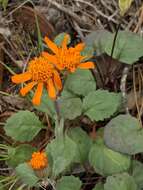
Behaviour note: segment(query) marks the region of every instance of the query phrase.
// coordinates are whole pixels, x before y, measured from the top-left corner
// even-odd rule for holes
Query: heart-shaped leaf
[[[105,45],[109,37],[109,40],[112,35],[112,33],[106,30],[100,29],[101,30],[97,30],[93,32],[92,32],[86,36],[85,41],[85,42],[88,46],[92,46],[95,50],[97,55],[100,55],[105,52]]]
[[[10,147],[9,146],[8,153],[9,159],[7,160],[8,164],[12,166],[13,167],[15,167],[21,163],[23,163],[29,160],[30,160],[31,156],[34,151],[36,151],[36,148],[33,147],[29,145],[23,144],[21,145],[20,145],[14,148]]]
[[[83,103],[83,109],[84,114],[88,116],[92,121],[101,121],[105,119],[105,118],[109,118],[111,116],[116,112],[118,108],[121,103],[121,95],[117,93],[109,92],[105,90],[96,90],[98,91],[91,92],[84,98]]]
[[[129,115],[120,115],[110,121],[106,126],[104,130],[104,136],[105,144],[112,149],[120,152],[133,155],[138,153],[143,152],[143,131],[140,127],[139,123],[137,119]]]
[[[130,175],[126,173],[121,173],[123,174],[119,174],[112,176],[107,177],[106,182],[104,185],[104,190],[137,190],[137,186],[132,176],[128,176]]]
[[[69,119],[71,120],[77,117],[78,116],[80,116],[82,112],[82,104],[81,99],[77,97],[69,92],[64,90],[62,93],[62,95],[59,100],[58,99],[60,113],[61,117],[63,117],[65,119]]]
[[[64,89],[76,95],[80,95],[85,96],[90,92],[95,90],[96,88],[96,83],[94,78],[89,70],[87,70],[77,69],[75,73],[69,74],[66,80],[64,87]]]
[[[114,151],[105,146],[105,145],[102,138],[98,137],[95,144],[92,146],[89,154],[89,158],[90,164],[94,167],[95,171],[101,175],[106,176],[114,174],[121,172],[123,172],[129,169],[130,165],[130,157],[126,155]]]
[[[132,175],[137,185],[138,185],[138,189],[142,189],[143,187],[143,163],[140,162],[136,160],[135,159],[132,163]]]
[[[57,183],[56,185],[56,189],[59,190],[74,190],[72,189],[76,190],[80,190],[81,186],[81,180],[80,182],[79,178],[72,176],[63,176]]]
[[[104,185],[103,184],[99,182],[100,183],[95,184],[97,185],[91,190],[104,190]]]
[[[129,64],[132,64],[139,60],[139,58],[143,56],[143,39],[137,34],[131,32],[123,31],[119,31],[117,37],[115,44],[114,52],[113,53],[113,57],[121,62]],[[112,34],[105,43],[105,51],[110,57],[113,45],[114,37],[115,39],[115,34]]]
[[[27,163],[23,163],[19,165],[16,167],[16,172],[17,174],[23,182],[31,187],[35,186],[39,179],[38,176],[37,178],[34,172]]]
[[[38,133],[42,128],[43,126],[39,119],[38,118],[33,112],[27,111],[19,111],[19,112],[14,114],[9,118],[8,119],[4,127],[6,134],[12,138],[17,141],[25,142],[26,141],[31,141]]]

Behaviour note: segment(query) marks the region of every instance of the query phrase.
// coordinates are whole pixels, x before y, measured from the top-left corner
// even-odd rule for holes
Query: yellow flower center
[[[44,152],[34,152],[32,155],[32,157],[29,163],[33,169],[42,169],[46,167],[48,163],[48,159],[46,153]]]
[[[64,49],[66,50],[60,49],[59,54],[58,61],[59,59],[60,65],[62,65],[64,68],[71,69],[76,67],[80,64],[82,56],[81,57],[80,52],[77,51],[76,52],[74,48],[70,48],[68,49]]]
[[[32,80],[38,82],[48,83],[46,82],[52,77],[53,73],[53,69],[54,69],[53,65],[49,64],[43,57],[38,57],[40,58],[34,58],[36,59],[32,60],[29,62],[28,71],[32,76]]]

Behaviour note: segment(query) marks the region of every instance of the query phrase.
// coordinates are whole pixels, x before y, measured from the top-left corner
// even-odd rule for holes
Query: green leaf
[[[8,5],[9,0],[2,0],[0,3],[2,3],[2,4],[4,11],[5,11]]]
[[[71,120],[76,118],[76,117],[81,115],[82,111],[82,104],[81,99],[75,96],[67,91],[63,91],[62,94],[62,95],[58,101],[59,103],[59,108],[61,117],[63,117],[65,119],[69,119]]]
[[[43,91],[43,92],[41,100],[41,104],[38,106],[33,106],[38,110],[48,114],[51,118],[54,118],[56,114],[56,112],[54,102],[51,98],[49,98],[48,94],[45,88]]]
[[[77,147],[77,153],[76,157],[75,162],[78,161],[76,162],[85,163],[83,162],[87,161],[90,148],[92,144],[92,142],[90,138],[85,131],[78,127],[79,128],[71,128],[68,132],[69,137],[76,143]]]
[[[128,154],[133,155],[138,153],[143,152],[143,129],[140,128],[140,125],[137,119],[129,115],[120,115],[110,121],[105,127],[104,132],[104,139],[107,146],[116,151],[117,151]]]
[[[123,16],[127,11],[130,7],[132,2],[134,1],[132,0],[119,0],[119,2],[120,14]]]
[[[83,61],[86,61],[90,59],[88,58],[91,58],[94,54],[94,48],[91,46],[85,46],[85,47],[81,52],[82,57],[83,56],[87,56],[86,57]]]
[[[10,147],[9,146],[8,152],[9,160],[7,161],[9,165],[12,165],[10,166],[15,167],[21,163],[23,163],[29,160],[30,160],[32,154],[36,149],[33,147],[29,145],[23,145],[25,144],[21,145],[20,145],[14,148]]]
[[[37,14],[35,14],[35,20],[37,32],[38,44],[38,50],[39,54],[43,51],[44,47],[43,46],[42,40],[42,36],[39,24],[39,22]]]
[[[71,175],[72,176],[64,176],[57,182],[56,186],[56,190],[80,190],[82,184],[80,180],[78,179],[80,178],[75,177]]]
[[[66,33],[65,34],[64,32],[59,34],[55,37],[54,42],[54,44],[55,42],[57,46],[61,46],[65,35],[68,35],[69,37],[69,39],[67,45],[71,42],[71,40],[70,36]]]
[[[52,158],[53,164],[53,175],[56,176],[58,175],[70,166],[73,161],[74,163],[74,159],[76,155],[77,151],[77,146],[74,141],[72,141],[67,135],[63,138],[57,138],[52,141],[49,143],[47,148],[46,148],[48,153],[49,152]]]
[[[0,190],[5,190],[3,185],[4,184],[0,183]]]
[[[121,95],[117,93],[107,92],[109,91],[103,90],[99,90],[92,92],[87,95],[84,99],[83,101],[83,105],[84,115],[86,115],[93,121],[101,121],[105,119],[105,118],[109,118],[111,116],[116,112],[118,108],[121,103]]]
[[[114,50],[113,57],[114,58],[124,63],[131,64],[132,64],[139,60],[139,58],[143,56],[143,39],[137,34],[127,31],[119,31],[117,37]],[[116,34],[112,34],[111,37],[106,40],[105,45],[105,51],[110,57],[112,48],[115,35]]]
[[[96,186],[91,190],[104,190],[104,185],[100,182],[96,184]]]
[[[65,84],[64,89],[74,94],[79,95],[85,96],[90,92],[96,90],[96,83],[90,71],[88,70],[83,70],[78,69],[75,73],[69,74],[66,80]]]
[[[19,112],[12,115],[7,121],[4,127],[6,134],[15,140],[18,141],[24,142],[25,141],[31,141],[38,133],[41,130],[43,126],[41,122],[40,122],[38,118],[33,112],[27,111],[19,111]]]
[[[134,160],[132,164],[132,175],[139,189],[142,189],[143,187],[143,163],[140,162],[136,160]]]
[[[124,63],[131,64],[132,64],[140,59],[139,58],[143,56],[143,40],[139,35],[132,32],[126,31],[119,31],[117,37],[115,44],[113,55],[113,59],[114,58]],[[113,42],[115,37],[115,33],[111,33],[105,30],[97,30],[97,31],[92,33],[87,36],[85,40],[87,45],[89,45],[93,46],[95,50],[97,55],[99,55],[103,53],[107,53],[110,57],[111,55],[112,48],[113,46]]]
[[[93,32],[92,32],[88,35],[87,35],[85,39],[85,44],[86,42],[87,46],[92,46],[96,52],[96,55],[100,55],[105,52],[105,48],[106,40],[107,42],[109,38],[110,39],[112,35],[112,33],[106,30],[100,29],[101,30],[97,30]]]
[[[107,177],[106,183],[104,185],[104,190],[137,190],[137,186],[132,176],[128,176],[130,175],[126,173],[121,173],[123,174],[118,174],[114,176],[111,176]]]
[[[39,179],[38,178],[34,173],[34,171],[29,166],[27,163],[25,163],[18,165],[16,168],[16,172],[18,176],[19,177],[20,177],[23,182],[31,187],[34,186],[35,186]]]
[[[89,155],[89,161],[92,167],[93,166],[95,170],[95,171],[101,175],[106,176],[114,174],[128,170],[130,166],[130,157],[126,155],[114,151],[105,146],[102,139],[100,138],[98,138],[98,140],[96,142],[91,148]]]

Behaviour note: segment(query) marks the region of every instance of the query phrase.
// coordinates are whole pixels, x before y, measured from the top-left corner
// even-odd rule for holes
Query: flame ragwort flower
[[[45,85],[47,89],[50,98],[56,99],[56,90],[61,90],[62,88],[62,83],[59,74],[53,65],[48,62],[44,57],[40,56],[41,57],[35,58],[29,62],[28,67],[26,72],[21,74],[17,74],[13,76],[12,77],[12,82],[16,83],[17,84],[24,82],[30,81],[25,87],[21,88],[20,92],[22,96],[25,96],[33,87],[37,85],[37,88],[34,96],[32,100],[33,104],[38,105],[40,104],[41,96],[42,96],[43,86]]]
[[[70,72],[74,72],[77,68],[84,69],[90,69],[94,68],[94,63],[89,61],[85,62],[84,61],[87,56],[82,56],[81,53],[84,48],[85,48],[85,44],[84,43],[80,43],[78,44],[74,47],[67,47],[68,42],[69,38],[69,35],[65,35],[60,47],[59,47],[47,37],[44,39],[48,47],[52,50],[53,54],[47,53],[49,52],[43,52],[42,51],[41,56],[33,58],[28,64],[28,66],[26,72],[21,74],[17,74],[13,76],[12,77],[12,82],[16,83],[17,84],[29,81],[26,85],[27,86],[21,88],[20,92],[22,96],[24,96],[36,86],[38,86],[37,87],[36,91],[32,100],[33,104],[38,105],[40,104],[43,88],[45,86],[48,92],[50,98],[55,99],[58,91],[62,90],[62,82],[60,78],[60,75],[58,71],[67,70]]]
[[[83,56],[81,55],[81,51],[85,48],[85,44],[84,43],[80,43],[78,44],[74,47],[70,47],[68,48],[67,46],[69,38],[69,35],[65,35],[63,41],[61,45],[61,47],[59,47],[47,37],[44,38],[45,42],[50,49],[51,49],[54,54],[51,54],[47,52],[42,52],[42,56],[44,57],[50,62],[56,66],[59,70],[63,70],[66,69],[71,72],[74,72],[77,68],[84,69],[92,69],[95,67],[93,62],[87,61],[89,62],[84,62],[85,58],[87,58],[87,56]]]
[[[41,152],[37,151],[39,152],[34,152],[32,155],[32,157],[30,161],[29,162],[30,165],[33,169],[38,170],[46,168],[48,164],[48,160],[47,156],[45,152]]]

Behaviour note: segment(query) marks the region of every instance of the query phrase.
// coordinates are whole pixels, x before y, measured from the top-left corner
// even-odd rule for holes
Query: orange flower
[[[49,96],[50,97],[54,99],[56,98],[56,89],[60,91],[62,87],[62,83],[59,74],[52,64],[51,64],[47,62],[49,61],[42,57],[37,57],[30,61],[26,72],[22,74],[17,74],[13,76],[12,77],[12,82],[16,83],[17,84],[31,80],[27,85],[20,90],[21,95],[24,96],[35,86],[37,85],[37,88],[34,96],[32,100],[33,104],[38,105],[40,104],[41,96],[42,96],[43,86],[45,85],[47,89]]]
[[[82,50],[84,49],[85,45],[84,43],[80,43],[73,48],[73,47],[68,48],[67,45],[69,39],[69,35],[65,35],[62,43],[61,47],[59,47],[54,43],[47,37],[44,39],[47,45],[52,51],[55,54],[50,54],[47,52],[42,52],[42,56],[46,58],[49,62],[53,63],[59,70],[63,70],[66,69],[70,71],[70,72],[74,72],[76,69],[77,68],[86,69],[90,69],[94,68],[94,63],[92,62],[84,62],[84,59],[88,57],[84,56],[82,56],[81,53]]]
[[[36,170],[42,169],[46,168],[48,164],[48,160],[47,156],[45,152],[34,152],[32,155],[32,157],[29,163],[32,168]]]

